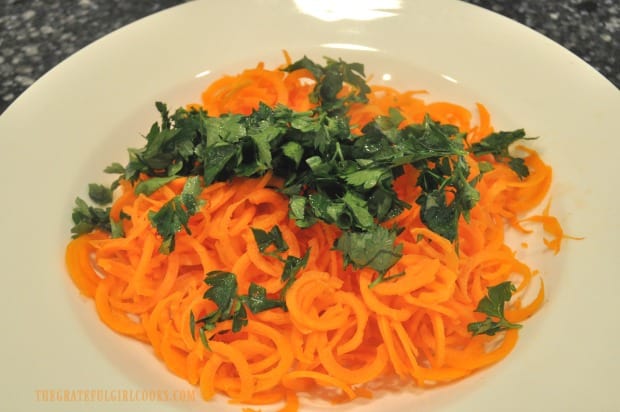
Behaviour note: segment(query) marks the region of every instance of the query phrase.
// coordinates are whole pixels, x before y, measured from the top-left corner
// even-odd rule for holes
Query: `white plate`
[[[79,296],[64,270],[63,251],[69,237],[70,213],[75,196],[84,194],[85,184],[103,179],[102,168],[113,161],[125,161],[125,147],[137,145],[156,115],[152,102],[162,99],[174,106],[197,100],[202,89],[220,74],[234,72],[263,60],[272,65],[282,61],[280,49],[287,49],[295,59],[306,53],[317,59],[324,55],[363,61],[375,80],[403,88],[428,89],[434,99],[448,99],[472,106],[477,100],[487,104],[499,129],[525,127],[531,135],[543,136],[534,144],[554,169],[553,208],[568,233],[586,237],[583,241],[568,241],[557,258],[548,253],[525,257],[542,271],[549,287],[547,305],[524,327],[519,345],[506,361],[459,383],[427,392],[405,390],[365,403],[348,405],[337,410],[376,411],[583,411],[620,411],[620,398],[615,394],[620,373],[620,329],[618,325],[620,279],[617,261],[620,228],[618,214],[619,144],[616,119],[620,113],[620,96],[617,89],[584,62],[546,38],[522,26],[483,9],[454,1],[389,1],[373,7],[373,1],[341,1],[329,8],[326,1],[196,1],[148,17],[108,36],[70,57],[25,92],[0,118],[0,173],[2,177],[0,319],[2,326],[0,396],[3,411],[105,411],[240,410],[219,399],[210,405],[197,402],[74,402],[50,400],[66,391],[107,390],[108,398],[121,391],[167,391],[187,389],[188,385],[167,372],[146,347],[111,333],[97,320],[92,303]]]

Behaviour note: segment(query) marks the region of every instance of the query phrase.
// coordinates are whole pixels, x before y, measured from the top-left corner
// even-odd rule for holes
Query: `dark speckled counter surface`
[[[46,72],[78,50],[107,34],[138,19],[166,8],[181,4],[183,0],[1,0],[0,21],[0,114],[23,92]],[[587,62],[619,88],[620,82],[620,0],[467,0],[469,2],[491,10],[527,25],[565,47]]]

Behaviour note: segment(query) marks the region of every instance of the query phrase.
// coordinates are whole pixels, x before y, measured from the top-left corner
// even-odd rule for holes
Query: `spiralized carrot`
[[[582,240],[584,237],[576,237],[565,234],[558,220],[555,216],[549,215],[551,202],[548,202],[542,213],[542,214],[531,216],[522,220],[522,222],[532,222],[541,223],[544,231],[552,236],[552,238],[543,238],[544,244],[556,254],[558,254],[561,248],[562,241],[565,239]]]
[[[474,310],[489,287],[509,279],[517,282],[519,292],[525,290],[537,274],[518,259],[504,240],[507,225],[522,230],[521,222],[540,222],[555,238],[545,242],[556,253],[565,236],[547,207],[541,216],[522,217],[543,200],[551,184],[552,172],[535,151],[523,148],[531,175],[521,180],[507,166],[485,157],[495,167],[477,184],[481,200],[471,212],[470,222],[460,221],[458,248],[423,226],[415,200],[421,190],[416,187],[417,171],[408,166],[394,184],[399,197],[413,206],[388,223],[407,228],[396,239],[403,247],[403,256],[387,275],[401,275],[369,288],[375,274],[369,269],[343,268],[342,256],[331,248],[340,231],[322,222],[303,230],[288,218],[288,199],[270,187],[277,183],[269,173],[260,178],[215,183],[202,190],[203,208],[189,220],[190,235],[183,230],[176,235],[176,249],[168,256],[157,251],[161,239],[149,223],[148,212],[155,211],[182,190],[185,178],[174,180],[150,195],[135,194],[133,186],[125,180],[110,213],[116,221],[123,213],[124,238],[112,238],[98,231],[72,240],[65,251],[68,272],[81,293],[93,299],[102,322],[117,332],[149,343],[171,372],[198,386],[205,400],[220,392],[233,402],[251,405],[281,403],[283,412],[298,411],[305,392],[335,403],[372,396],[371,386],[396,376],[423,388],[461,379],[506,357],[518,342],[518,330],[510,330],[498,336],[472,336],[466,325],[484,318]],[[310,249],[308,263],[286,294],[287,313],[279,309],[249,315],[249,324],[237,333],[230,332],[230,321],[219,323],[207,336],[211,348],[207,349],[189,328],[190,312],[198,318],[214,310],[216,304],[203,298],[205,273],[216,269],[235,273],[242,294],[253,281],[273,295],[281,290],[282,261],[259,252],[250,228],[269,230],[277,224],[290,248],[287,253],[299,257]],[[308,97],[314,80],[306,69],[288,73],[259,66],[218,80],[202,93],[202,106],[213,116],[230,112],[246,114],[263,102],[271,106],[281,102],[295,110],[307,110],[313,106]],[[418,96],[424,91],[401,92],[385,86],[373,86],[368,105],[352,104],[348,112],[355,131],[379,115],[386,115],[393,106],[405,116],[402,125],[421,121],[427,112],[435,120],[457,125],[472,144],[493,131],[490,114],[480,103],[475,114],[461,106],[446,102],[427,103]],[[520,321],[533,315],[544,302],[543,285],[533,302],[525,304],[518,295],[506,313],[510,321]],[[472,177],[477,171],[477,160],[471,157]]]

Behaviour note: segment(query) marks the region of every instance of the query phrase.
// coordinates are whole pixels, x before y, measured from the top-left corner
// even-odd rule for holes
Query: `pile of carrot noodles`
[[[391,383],[429,387],[461,379],[506,357],[516,345],[519,331],[515,329],[493,336],[470,334],[467,324],[484,319],[484,315],[473,311],[491,286],[510,279],[517,285],[517,295],[505,313],[508,320],[515,323],[530,317],[544,302],[544,290],[536,272],[515,257],[515,252],[504,242],[507,227],[523,230],[524,215],[542,202],[551,184],[552,171],[532,149],[522,148],[531,175],[521,180],[511,169],[489,157],[482,158],[494,166],[477,185],[481,199],[471,212],[471,222],[460,221],[458,247],[427,229],[419,218],[417,171],[409,167],[394,183],[399,197],[413,206],[386,224],[406,228],[396,240],[403,245],[403,258],[388,272],[404,275],[368,288],[376,274],[369,269],[344,268],[341,253],[332,248],[340,230],[323,222],[301,230],[288,216],[288,198],[271,188],[279,183],[269,172],[258,179],[237,178],[205,187],[200,196],[205,205],[189,220],[190,235],[183,230],[176,235],[176,249],[167,256],[158,252],[161,239],[147,217],[180,192],[186,179],[176,179],[150,195],[135,195],[131,182],[121,181],[121,193],[112,204],[111,217],[117,221],[122,213],[125,237],[115,238],[98,231],[73,239],[66,248],[66,261],[71,278],[82,294],[93,299],[101,321],[118,333],[148,343],[170,371],[198,387],[204,400],[223,393],[232,402],[248,406],[280,404],[280,411],[296,411],[309,395],[337,403],[373,396],[373,388],[390,387]],[[245,292],[252,281],[264,287],[270,295],[280,292],[283,262],[259,252],[250,228],[269,230],[278,224],[292,256],[301,256],[310,248],[309,261],[286,294],[287,311],[276,309],[249,315],[249,324],[237,333],[230,332],[230,321],[220,323],[208,334],[210,349],[206,348],[190,329],[190,311],[198,318],[216,309],[214,302],[203,298],[205,274],[216,269],[235,273],[240,291]],[[303,69],[289,73],[258,66],[216,81],[202,93],[202,105],[212,117],[229,112],[248,114],[262,102],[271,106],[280,103],[300,112],[311,108],[312,75]],[[386,86],[372,86],[368,104],[353,104],[349,111],[352,124],[360,127],[395,106],[405,117],[402,125],[421,121],[427,112],[434,120],[458,126],[472,144],[493,131],[489,111],[478,103],[477,114],[450,102],[425,103],[421,91],[400,92]],[[519,293],[533,283],[540,290],[533,301],[521,302]],[[554,224],[549,246],[558,251],[564,233]],[[547,212],[529,222],[557,223]],[[469,158],[472,177],[478,174],[477,159]]]

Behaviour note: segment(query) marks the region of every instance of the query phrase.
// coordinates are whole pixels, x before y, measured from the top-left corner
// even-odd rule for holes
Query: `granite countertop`
[[[22,92],[46,72],[78,50],[109,33],[140,18],[189,0],[143,0],[137,1],[115,0],[4,0],[0,13],[0,114],[4,111]],[[465,0],[494,11],[526,25],[541,33],[567,48],[587,62],[612,82],[616,87],[620,87],[620,3],[616,0]]]

